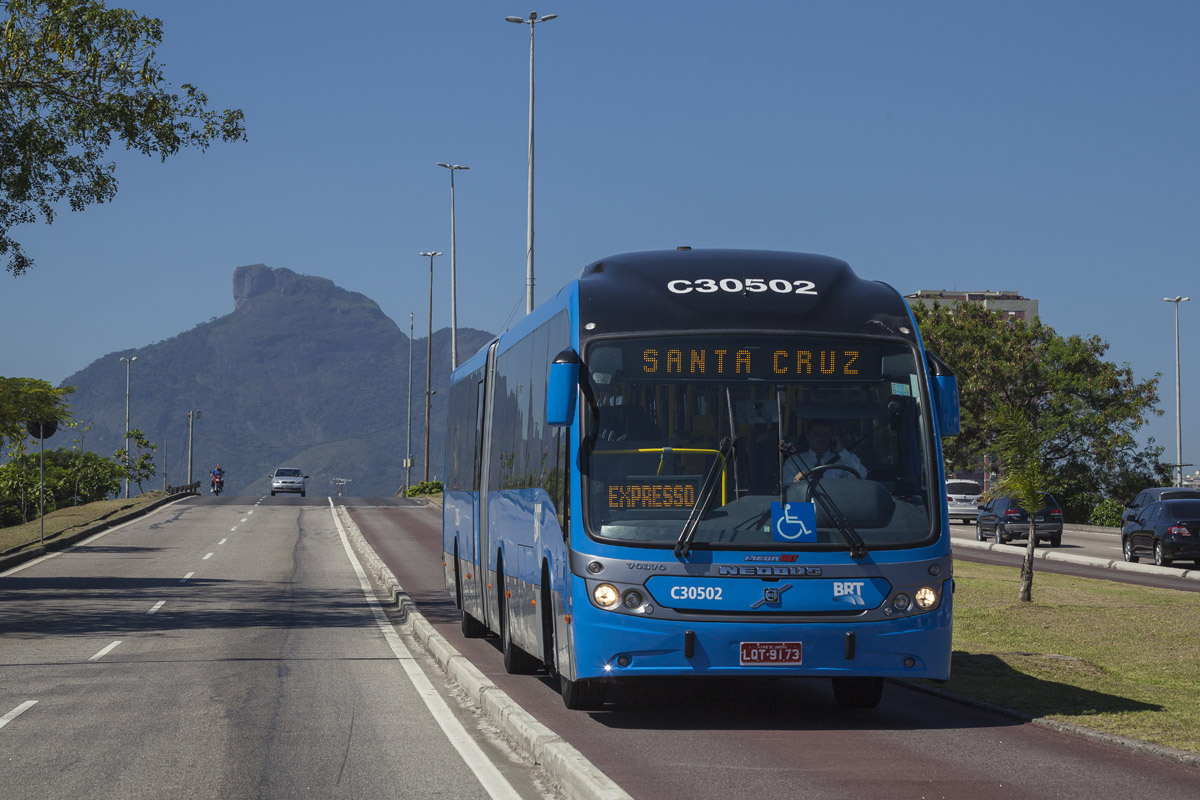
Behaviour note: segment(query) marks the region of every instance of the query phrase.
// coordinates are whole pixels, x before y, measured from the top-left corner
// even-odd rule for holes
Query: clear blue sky
[[[537,127],[536,300],[547,297],[592,260],[619,252],[680,246],[794,249],[833,255],[906,293],[921,289],[1011,289],[1039,300],[1042,319],[1063,334],[1097,334],[1111,344],[1111,360],[1131,364],[1140,379],[1162,373],[1162,409],[1150,432],[1175,455],[1174,314],[1164,296],[1193,295],[1182,307],[1184,410],[1200,408],[1200,7],[1194,0],[1135,3],[1102,0],[757,2],[566,0],[527,7],[507,0],[290,2],[128,0],[124,4],[165,21],[165,43],[158,53],[172,82],[200,85],[214,107],[245,110],[250,141],[159,162],[115,150],[121,191],[113,202],[18,231],[37,266],[24,278],[2,275],[2,374],[60,380],[107,353],[150,344],[232,311],[231,278],[236,266],[257,263],[325,277],[374,299],[406,332],[411,311],[419,334],[427,327],[428,261],[417,252],[438,249],[434,329],[449,325],[449,175],[435,161],[468,165],[456,178],[459,325],[497,331],[524,312],[529,28],[504,22],[507,15],[560,14],[537,28]],[[1184,415],[1184,461],[1200,462],[1200,414]]]

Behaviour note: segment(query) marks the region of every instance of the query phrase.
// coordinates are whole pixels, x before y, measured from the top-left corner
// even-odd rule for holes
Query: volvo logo
[[[785,584],[778,587],[765,587],[763,597],[752,605],[751,608],[756,609],[766,604],[776,605],[780,603],[782,594],[789,589],[792,588],[792,584]]]

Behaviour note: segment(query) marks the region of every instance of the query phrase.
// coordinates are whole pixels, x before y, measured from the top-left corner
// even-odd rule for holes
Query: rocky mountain
[[[192,431],[194,479],[202,479],[218,461],[226,471],[226,488],[230,493],[255,495],[269,492],[267,476],[277,465],[300,466],[310,477],[310,492],[337,493],[334,479],[349,479],[345,492],[354,496],[392,496],[405,482],[404,457],[407,439],[409,337],[367,296],[342,289],[329,280],[262,265],[237,267],[233,277],[234,311],[160,343],[106,355],[62,382],[77,389],[69,398],[74,416],[91,430],[66,431],[46,444],[61,448],[82,437],[84,448],[109,455],[122,446],[125,423],[125,358],[135,357],[130,378],[130,427],[141,429],[159,448],[155,458],[160,474],[146,488],[161,488],[164,464],[170,484],[187,482],[188,411],[200,411]],[[446,391],[450,369],[450,330],[442,329],[433,334],[429,478],[441,475]],[[426,338],[412,346],[412,483],[423,478]],[[472,354],[492,337],[488,332],[458,329],[459,358]]]

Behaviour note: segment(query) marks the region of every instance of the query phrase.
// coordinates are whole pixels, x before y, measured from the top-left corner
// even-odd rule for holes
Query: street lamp
[[[1181,435],[1181,400],[1180,377],[1180,348],[1179,325],[1179,303],[1191,300],[1189,297],[1177,296],[1173,298],[1163,297],[1164,302],[1175,303],[1175,339],[1176,361],[1176,394],[1177,416],[1177,455],[1176,459],[1177,475],[1177,481],[1175,485],[1182,486],[1183,470]]]
[[[128,474],[129,464],[129,442],[130,420],[130,373],[132,362],[137,361],[137,356],[132,357],[121,357],[120,360],[126,363],[127,369],[126,398],[125,431],[125,453],[124,466],[126,471],[125,488],[125,497],[127,500],[130,496],[129,476]]]
[[[425,419],[424,450],[424,481],[429,481],[430,412],[431,406],[431,357],[433,290],[433,258],[442,254],[440,251],[426,251],[418,255],[430,257],[429,323],[427,343]]]
[[[450,170],[451,184],[451,262],[450,283],[451,305],[451,370],[457,367],[457,335],[456,298],[456,257],[455,234],[455,207],[454,174],[455,170],[466,170],[470,167],[437,162],[437,165]]]
[[[527,274],[526,278],[527,314],[532,312],[534,305],[534,126],[534,28],[537,23],[556,19],[558,15],[550,14],[539,18],[537,12],[531,12],[528,20],[515,16],[506,17],[506,21],[514,23],[528,24],[530,32],[529,106],[527,213]]]

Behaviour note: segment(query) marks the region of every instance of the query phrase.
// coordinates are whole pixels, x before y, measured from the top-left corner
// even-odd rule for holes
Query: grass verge
[[[117,514],[135,510],[165,497],[165,491],[150,491],[129,499],[122,498],[95,502],[56,510],[46,515],[44,522],[44,538],[48,542],[64,534],[77,531]],[[39,544],[41,535],[42,523],[36,520],[20,525],[0,528],[0,554]]]
[[[956,591],[951,680],[940,689],[1029,714],[1200,754],[1200,593],[1160,589],[1046,573],[1035,573],[1032,603],[1016,601],[1020,568],[992,566],[959,561],[955,563]]]

